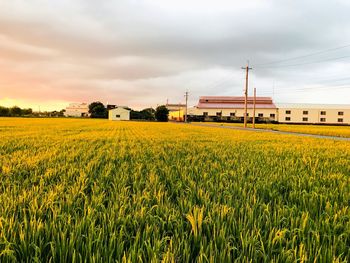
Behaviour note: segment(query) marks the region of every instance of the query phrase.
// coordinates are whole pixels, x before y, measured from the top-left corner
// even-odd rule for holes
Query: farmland
[[[271,124],[259,123],[254,126],[258,129],[264,129],[280,131],[300,133],[309,134],[332,136],[350,138],[350,126],[343,126],[321,125],[301,125],[275,124]],[[220,125],[243,127],[243,124],[239,123],[214,123]],[[248,127],[252,127],[252,123],[248,123]]]
[[[332,136],[345,137],[350,138],[350,126],[332,126],[326,125],[328,126],[322,125],[324,126],[318,125],[299,125],[277,124],[257,124],[257,128],[265,129],[269,129],[281,131],[293,132],[311,134],[321,135]]]
[[[260,133],[168,123],[111,122],[103,120],[41,119],[0,118],[0,262],[28,261],[77,262],[83,261],[100,262],[233,262],[293,262],[298,261],[341,262],[350,261],[350,143],[346,142],[267,133]]]

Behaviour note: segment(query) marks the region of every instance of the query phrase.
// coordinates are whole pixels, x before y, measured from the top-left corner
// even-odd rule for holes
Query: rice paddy
[[[350,143],[345,141],[337,141],[267,133],[261,133],[169,123],[123,122],[113,122],[102,120],[0,118],[0,262],[348,262],[350,258]]]
[[[291,124],[293,125],[285,124],[273,124],[257,123],[254,128],[261,129],[266,129],[271,130],[291,132],[309,134],[341,137],[350,138],[350,126],[344,126],[322,125],[305,125]],[[239,123],[220,123],[220,125],[225,125],[243,127],[243,124]],[[252,123],[248,123],[248,127],[252,127]]]

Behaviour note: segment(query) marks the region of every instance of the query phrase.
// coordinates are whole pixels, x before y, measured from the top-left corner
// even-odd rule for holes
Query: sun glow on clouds
[[[246,2],[229,0],[203,1],[122,0],[118,1],[64,0],[58,1],[0,1],[0,105],[39,108],[60,110],[71,102],[86,102],[99,101],[139,108],[154,106],[165,102],[167,98],[172,102],[184,102],[183,93],[188,89],[190,93],[190,104],[194,105],[200,95],[243,95],[244,73],[241,69],[247,59],[256,64],[283,59],[350,43],[350,21],[344,1],[327,2],[313,0],[307,1],[297,0],[282,4],[277,0],[255,0]],[[272,94],[272,86],[276,87],[276,99],[285,102],[297,102],[303,100],[310,102],[341,103],[350,96],[349,89],[334,89],[332,98],[327,95],[326,89],[314,90],[313,94],[299,92],[292,95],[285,93],[286,89],[280,89],[280,83],[291,92],[305,86],[322,83],[318,79],[334,75],[344,79],[350,67],[349,61],[343,60],[328,65],[316,64],[298,67],[265,69],[254,68],[251,77],[251,89],[255,86],[260,94],[267,93]],[[350,49],[327,55],[340,56],[348,53]],[[347,82],[343,79],[342,83],[331,81],[326,83],[329,87]]]

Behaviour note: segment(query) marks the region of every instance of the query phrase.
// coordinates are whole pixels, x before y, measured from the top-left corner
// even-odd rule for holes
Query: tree
[[[0,106],[0,116],[9,116],[10,112],[9,108]]]
[[[162,122],[166,122],[168,121],[168,117],[169,111],[166,107],[165,105],[161,105],[156,108],[155,117],[157,120],[158,121]]]
[[[33,110],[30,108],[26,108],[28,109],[22,109],[22,114],[25,115],[32,115],[33,114]]]
[[[63,117],[65,112],[67,111],[64,109],[62,109],[59,113],[58,117],[59,115],[59,117]]]
[[[99,102],[94,102],[89,105],[89,113],[91,114],[91,118],[106,118],[108,117],[108,113],[106,108],[103,103]]]
[[[155,110],[152,108],[145,108],[147,109],[143,109],[140,113],[143,119],[148,120],[155,120]]]
[[[138,120],[142,119],[142,117],[139,111],[131,110],[130,113],[130,119]]]
[[[22,111],[21,108],[18,107],[18,106],[14,106],[10,108],[10,115],[13,116],[20,116],[22,115]]]
[[[152,108],[147,108],[140,111],[137,111],[130,109],[130,119],[139,120],[143,120],[154,121],[155,119],[155,110]]]

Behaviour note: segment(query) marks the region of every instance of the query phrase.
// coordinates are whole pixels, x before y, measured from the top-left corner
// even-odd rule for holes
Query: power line
[[[323,83],[327,83],[331,82],[330,84],[341,81],[350,80],[350,77],[344,77],[346,78],[342,78],[334,79],[335,78],[327,79],[318,79],[322,81],[320,81],[312,83],[312,82],[314,79],[307,79],[305,80],[309,80],[308,82],[304,82],[304,83],[308,83],[312,85],[323,84]],[[300,85],[300,83],[294,83],[293,82],[289,84],[279,85],[279,89],[285,89],[282,87],[288,87],[288,88],[294,85]],[[346,83],[344,84],[338,84],[335,86],[342,86],[346,84],[348,83]],[[259,87],[262,88],[270,88],[270,86],[262,86],[264,87]],[[323,87],[326,88],[332,88],[330,87]],[[274,83],[273,86],[275,85]],[[327,85],[329,85],[328,83]]]
[[[261,69],[262,68],[274,68],[289,67],[305,65],[311,64],[315,64],[325,62],[338,60],[346,58],[349,58],[350,56],[350,55],[347,56],[337,57],[321,60],[312,62],[308,62],[296,64],[286,65],[273,66],[263,67],[257,67]]]
[[[231,77],[227,79],[223,79],[216,84],[216,85],[206,87],[209,89],[214,89],[221,86],[226,83],[230,81],[235,78],[235,76],[231,76]]]
[[[210,84],[206,85],[205,84],[205,88],[207,88],[213,85],[215,85],[221,83],[222,81],[226,81],[226,80],[231,78],[234,77],[232,71],[228,72],[221,78],[211,82]],[[227,78],[228,77],[230,78]]]
[[[327,89],[332,90],[346,89],[350,89],[350,86],[346,86],[342,85],[341,86],[329,87],[316,87],[300,88],[292,90],[284,89],[280,89],[279,88],[280,92],[275,92],[275,94],[280,94],[300,92],[306,92],[312,90],[318,89],[327,90]],[[263,95],[269,95],[273,93],[271,92],[264,92],[259,94]]]
[[[293,61],[302,59],[315,56],[350,47],[350,44],[341,46],[327,49],[316,52],[311,53],[300,56],[285,59],[281,60],[272,61],[272,62],[256,64],[257,68],[270,68],[291,67],[305,65],[320,63],[329,61],[333,61],[348,58],[350,57],[350,55],[335,57],[328,58],[315,61],[311,61],[307,62],[283,65],[277,65],[273,66],[275,64],[279,64],[283,62]],[[235,77],[233,73],[227,74],[228,78],[224,78],[218,81],[216,81],[205,87],[207,89],[214,89],[218,87],[222,87],[223,84],[229,81]],[[248,87],[247,89],[248,81],[248,73],[251,68],[248,66],[243,68],[247,71],[246,74],[246,89],[245,93],[248,93]],[[344,80],[349,79],[349,77],[341,79],[331,80],[329,81],[340,81]],[[316,89],[314,88],[306,88],[297,90],[302,91],[310,89]],[[334,87],[321,87],[322,89],[325,88],[334,89]],[[295,90],[291,92],[297,92]],[[269,67],[268,65],[273,65]],[[273,90],[273,94],[275,93]],[[266,67],[259,67],[264,66]]]
[[[211,90],[221,86],[226,83],[235,78],[236,76],[232,73],[231,73],[227,75],[232,75],[228,78],[224,78],[218,81],[214,82],[210,85],[205,86],[206,89]]]
[[[350,79],[350,75],[348,73],[347,75],[341,74],[337,74],[335,75],[331,75],[324,77],[326,76],[320,77],[316,77],[316,78],[311,75],[312,76],[305,75],[307,76],[301,76],[302,80],[309,81],[336,81],[341,80]],[[300,75],[296,75],[296,77],[300,78]]]
[[[300,56],[285,59],[281,60],[272,61],[272,62],[256,64],[254,67],[261,68],[268,68],[291,67],[305,65],[319,63],[335,60],[338,60],[350,57],[350,56],[335,57],[316,61],[310,62],[300,63],[287,65],[283,65],[267,67],[261,67],[259,66],[278,64],[284,62],[296,60],[326,53],[350,47],[350,44],[349,44],[341,46],[327,49],[316,52],[311,53]],[[231,80],[235,77],[233,73],[232,72],[228,74],[227,73],[228,78],[223,78],[217,81],[215,81],[210,84],[205,86],[206,89],[214,89],[221,86],[225,83]]]
[[[299,59],[313,56],[330,52],[337,50],[342,49],[349,47],[350,47],[350,44],[346,44],[348,45],[345,45],[333,48],[322,50],[317,52],[311,53],[304,55],[290,58],[281,60],[278,60],[266,63],[262,63],[254,65],[254,67],[264,66],[265,65],[278,64],[283,62],[297,60]]]
[[[341,77],[344,76],[344,78],[337,78],[323,79],[325,78],[319,79],[319,78],[315,80],[320,80],[322,81],[317,81],[317,83],[312,83],[311,82],[316,79],[312,78],[306,79],[307,81],[308,82],[312,85],[326,83],[327,85],[331,85],[333,81],[334,82],[338,82],[345,81],[350,79],[350,77],[347,77],[343,75],[333,75],[334,77],[337,76]],[[271,92],[267,92],[270,94],[274,94],[276,90],[277,95],[279,93],[278,90],[289,90],[291,86],[301,85],[299,83],[295,83],[280,85],[276,85],[275,81],[273,84],[273,91]],[[254,75],[251,75],[249,79],[250,83],[254,82],[254,85],[257,85],[256,82]],[[324,89],[328,89],[333,90],[334,88],[334,86],[330,87],[329,86],[327,87],[320,87],[318,88]],[[347,83],[341,84],[341,85],[338,83],[339,84],[335,87],[347,85]],[[313,88],[305,88],[308,89],[315,89],[315,87],[311,87]],[[264,86],[263,88],[268,88],[268,86]],[[220,85],[216,85],[216,87],[220,87]]]

